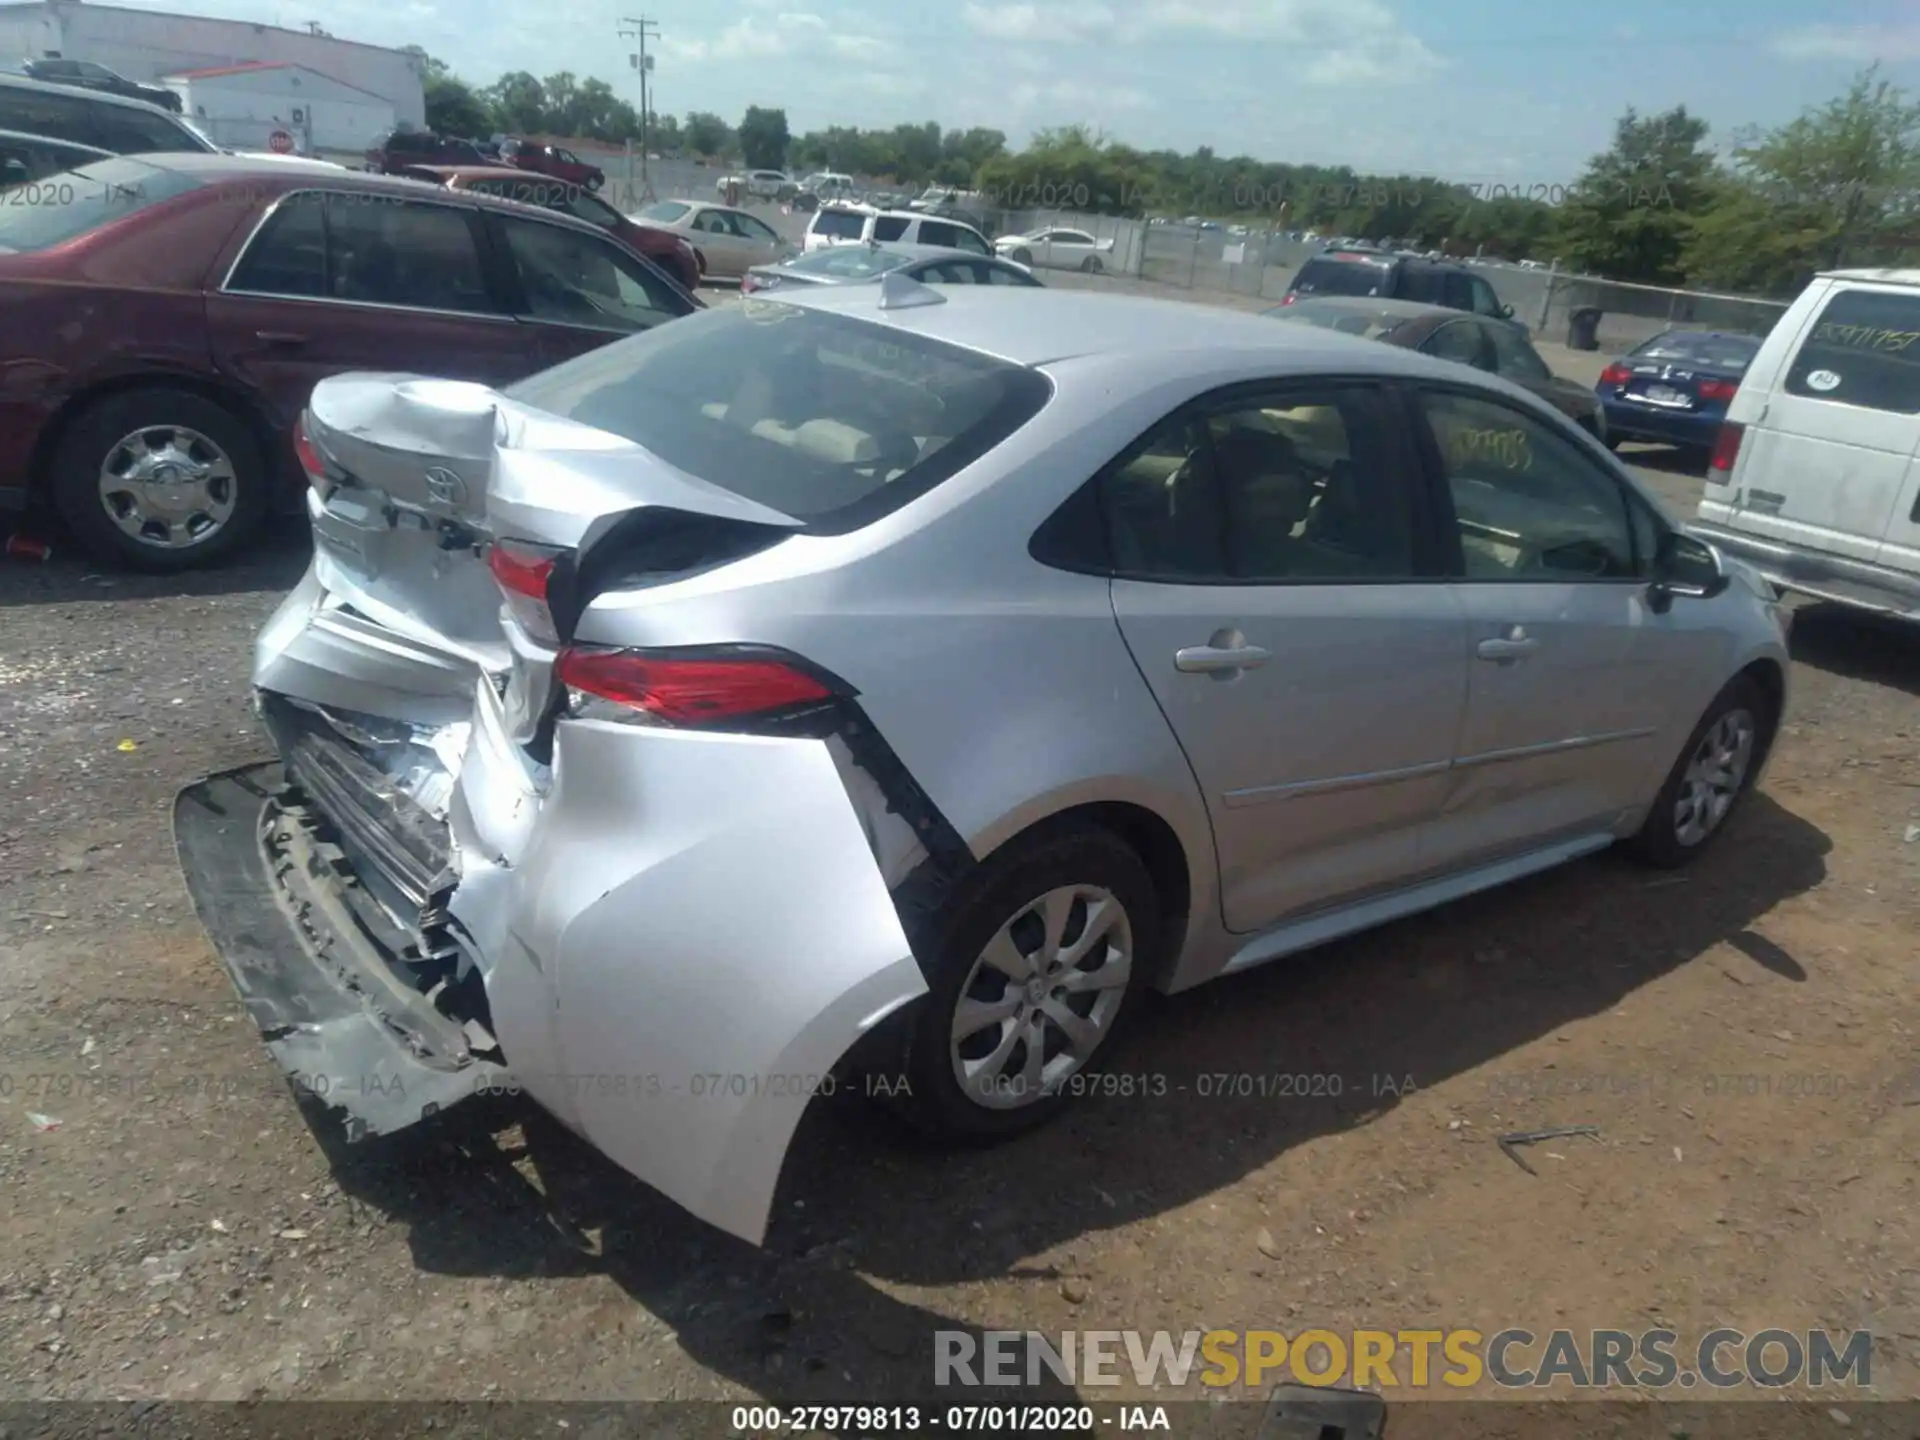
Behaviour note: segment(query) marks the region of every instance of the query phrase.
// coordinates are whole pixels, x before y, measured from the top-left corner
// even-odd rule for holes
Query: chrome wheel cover
[[[1025,905],[1002,925],[974,962],[956,1001],[950,1032],[950,1054],[955,1078],[968,1098],[983,1108],[1006,1111],[1032,1105],[1058,1090],[1083,1068],[1113,1028],[1136,957],[1130,919],[1117,897],[1101,886],[1075,885],[1053,889]]]
[[[239,484],[232,461],[220,446],[202,433],[184,426],[154,425],[129,433],[109,448],[98,473],[98,495],[107,516],[118,529],[141,545],[164,550],[186,549],[206,543],[231,520],[237,505]]]

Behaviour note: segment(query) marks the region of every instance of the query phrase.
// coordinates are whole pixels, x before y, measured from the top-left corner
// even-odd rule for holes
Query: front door
[[[1646,600],[1658,522],[1618,479],[1549,423],[1490,395],[1432,387],[1416,392],[1458,534],[1456,594],[1466,617],[1469,677],[1466,712],[1441,813],[1430,833],[1428,858],[1436,868],[1455,869],[1609,829],[1623,812],[1648,799],[1682,741],[1701,676],[1713,673],[1715,637],[1690,626],[1683,612],[1654,613]]]
[[[1325,383],[1228,392],[1169,417],[1100,478],[1117,572],[1111,595],[1124,638],[1186,754],[1210,813],[1219,859],[1224,923],[1242,933],[1408,879],[1421,867],[1421,828],[1436,814],[1466,694],[1465,625],[1443,583],[1403,427],[1386,423],[1385,398],[1370,385]]]
[[[1745,433],[1729,525],[1740,530],[1801,547],[1872,562],[1896,523],[1920,435],[1920,295],[1907,288],[1849,285],[1832,293],[1799,340],[1793,357],[1776,377],[1748,377],[1773,382],[1763,414]]]

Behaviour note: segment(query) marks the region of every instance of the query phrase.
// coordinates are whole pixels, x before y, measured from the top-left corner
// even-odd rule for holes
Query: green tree
[[[1560,240],[1562,251],[1578,268],[1624,280],[1665,286],[1684,280],[1683,260],[1695,221],[1717,197],[1715,157],[1705,148],[1708,125],[1681,107],[1644,118],[1631,108],[1617,123],[1612,148],[1593,158],[1561,209]]]
[[[749,106],[738,127],[737,135],[744,162],[750,169],[780,169],[785,167],[790,141],[787,118],[784,109]]]
[[[485,93],[496,121],[503,132],[518,134],[539,133],[547,129],[547,100],[543,83],[529,72],[517,71],[502,75]]]
[[[709,112],[691,112],[686,117],[682,126],[687,150],[701,157],[718,157],[727,154],[733,146],[733,133],[722,118]]]
[[[441,134],[484,137],[493,133],[494,116],[488,102],[466,82],[454,75],[444,62],[429,56],[425,58],[423,68],[423,88],[427,129]]]

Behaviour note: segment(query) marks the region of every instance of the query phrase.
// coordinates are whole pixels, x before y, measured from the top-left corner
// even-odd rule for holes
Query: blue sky
[[[750,103],[785,106],[795,133],[835,123],[877,125],[933,119],[950,126],[994,125],[1020,144],[1037,128],[1081,121],[1134,144],[1216,152],[1531,187],[1572,180],[1628,104],[1650,111],[1685,102],[1725,139],[1734,126],[1777,123],[1839,92],[1859,66],[1879,57],[1892,79],[1920,89],[1920,12],[1907,0],[1847,0],[1829,9],[1781,0],[1609,0],[1604,5],[1563,0],[1075,0],[751,0],[724,6],[696,0],[581,0],[541,12],[456,0],[197,0],[191,9],[296,26],[318,15],[335,35],[386,45],[419,44],[482,84],[508,69],[598,75],[637,99],[617,18],[642,11],[658,24],[655,110],[713,110],[733,122]]]

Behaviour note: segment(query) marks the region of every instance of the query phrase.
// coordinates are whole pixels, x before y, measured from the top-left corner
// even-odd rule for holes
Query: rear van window
[[[684,472],[829,532],[853,529],[897,508],[994,448],[1038,413],[1051,394],[1051,383],[1036,370],[870,321],[749,298],[734,306],[707,311],[575,358],[506,389],[509,398],[625,438]]]
[[[1920,414],[1920,295],[1846,289],[1828,301],[1786,373],[1785,388],[1788,394],[1902,414]]]
[[[1392,271],[1389,263],[1373,259],[1336,259],[1317,257],[1307,261],[1296,275],[1293,286],[1296,293],[1355,297],[1388,295],[1391,291]]]
[[[863,236],[867,215],[857,212],[824,210],[817,213],[812,224],[812,233],[836,239],[856,240]]]

